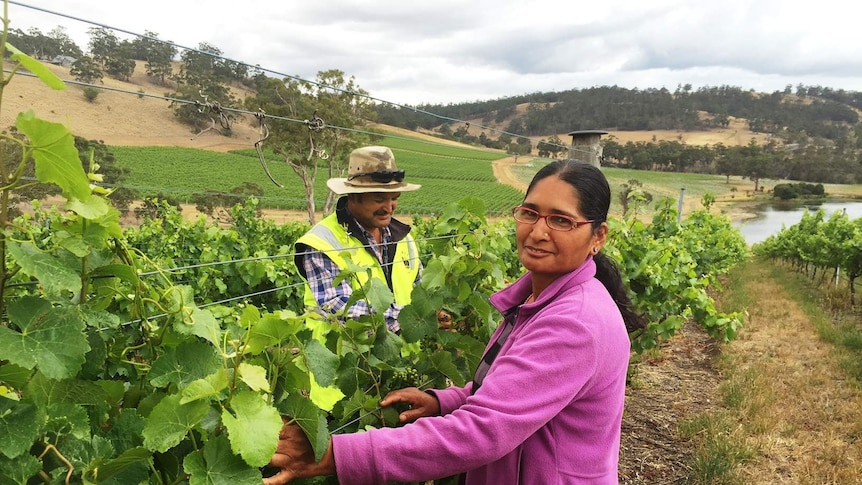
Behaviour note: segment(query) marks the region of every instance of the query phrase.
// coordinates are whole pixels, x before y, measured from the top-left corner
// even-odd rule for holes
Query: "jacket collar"
[[[525,311],[533,312],[543,307],[560,293],[566,286],[582,284],[595,276],[596,266],[591,254],[582,265],[576,269],[559,277],[546,288],[534,302],[523,305]],[[490,302],[498,311],[503,312],[520,305],[527,299],[532,292],[532,274],[527,272],[512,284],[494,294],[490,298]]]

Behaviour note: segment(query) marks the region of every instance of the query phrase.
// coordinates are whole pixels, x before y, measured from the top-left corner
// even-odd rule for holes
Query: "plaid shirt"
[[[330,313],[355,318],[372,313],[366,300],[360,300],[356,302],[345,311],[345,307],[353,291],[347,278],[342,279],[337,286],[332,283],[341,271],[338,267],[330,258],[320,251],[309,251],[303,259],[303,264],[309,285],[316,300],[321,308]],[[399,313],[403,306],[393,304],[383,313],[388,329],[396,333],[400,332],[400,326],[397,320]],[[379,262],[385,261],[387,246],[391,241],[391,232],[387,226],[383,231],[383,243],[371,247]],[[416,285],[420,284],[422,268],[420,263],[420,270],[414,283]],[[362,229],[368,241],[374,241],[373,237],[366,231]],[[390,268],[383,268],[388,272]]]

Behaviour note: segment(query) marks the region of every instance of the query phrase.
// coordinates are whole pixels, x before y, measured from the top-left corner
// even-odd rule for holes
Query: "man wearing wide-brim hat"
[[[306,283],[304,302],[307,309],[314,309],[344,318],[354,318],[371,313],[382,313],[390,330],[399,333],[398,314],[403,306],[409,303],[413,287],[421,279],[421,267],[417,245],[410,234],[410,226],[393,218],[401,192],[419,190],[420,185],[405,183],[405,171],[396,169],[394,154],[388,147],[370,146],[356,149],[350,154],[347,177],[328,179],[327,185],[335,194],[344,195],[337,202],[335,212],[325,218],[297,240],[295,262]],[[371,268],[371,277],[384,281],[394,294],[394,303],[387,309],[371,309],[367,300],[361,299],[347,308],[351,294],[366,285],[369,277],[368,272],[355,272],[356,277],[344,278],[335,285],[335,278],[351,264]]]

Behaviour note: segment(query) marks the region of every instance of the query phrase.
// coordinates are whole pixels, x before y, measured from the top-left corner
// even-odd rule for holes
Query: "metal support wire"
[[[260,296],[266,294],[286,289],[295,288],[305,284],[304,282],[302,283],[296,283],[252,293],[203,304],[196,306],[199,308],[204,308],[208,307],[245,299],[256,296]],[[142,323],[145,319],[137,319],[120,324],[121,327],[127,326],[138,323]],[[172,315],[169,313],[162,313],[148,317],[148,319],[154,319],[163,318]],[[107,327],[103,327],[98,331],[106,331],[110,329]]]
[[[260,162],[265,173],[272,182],[279,188],[284,188],[285,186],[277,181],[275,179],[268,168],[262,147],[263,141],[269,137],[269,128],[265,121],[266,115],[264,109],[259,109],[255,116],[259,123],[259,139],[255,142],[254,146]]]
[[[138,276],[151,276],[160,275],[164,273],[173,273],[188,270],[230,264],[237,264],[257,261],[281,259],[284,258],[292,258],[306,252],[293,253],[243,258],[231,260],[224,260],[162,269],[158,271],[142,272]],[[415,239],[414,240],[417,244],[428,241],[459,238],[481,235],[476,231],[471,231],[470,233],[464,234],[454,234]],[[357,250],[367,246],[355,246],[326,251],[334,251]]]

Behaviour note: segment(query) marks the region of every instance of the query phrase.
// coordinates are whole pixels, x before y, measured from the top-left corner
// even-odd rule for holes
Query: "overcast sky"
[[[319,71],[339,68],[377,99],[406,105],[487,100],[524,94],[614,85],[629,88],[666,88],[672,91],[687,83],[695,87],[729,85],[768,93],[801,83],[862,92],[862,50],[859,33],[862,4],[843,0],[798,1],[794,0],[608,0],[597,2],[550,0],[310,0],[259,0],[231,1],[153,0],[134,2],[126,0],[24,0],[16,2],[56,13],[48,13],[9,3],[11,27],[26,30],[35,26],[45,33],[61,25],[86,52],[87,30],[93,23],[140,34],[150,31],[183,47],[197,48],[202,41],[218,47],[227,58],[275,72],[314,80]],[[132,39],[130,34],[115,32],[122,39]]]

